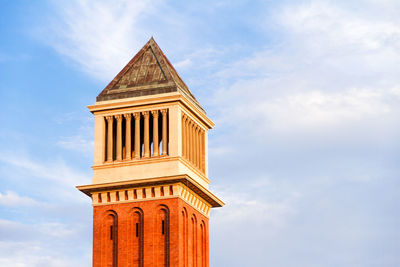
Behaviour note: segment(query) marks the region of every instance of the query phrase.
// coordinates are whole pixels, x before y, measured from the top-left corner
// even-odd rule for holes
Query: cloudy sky
[[[140,48],[153,36],[217,126],[209,134],[211,189],[227,203],[225,207],[211,212],[210,257],[211,266],[336,267],[400,267],[400,2],[396,0],[332,1],[212,1],[77,1],[14,1],[0,0],[0,25],[0,266],[55,266],[91,266],[92,210],[89,198],[76,190],[74,186],[91,183],[93,152],[93,119],[86,107]]]

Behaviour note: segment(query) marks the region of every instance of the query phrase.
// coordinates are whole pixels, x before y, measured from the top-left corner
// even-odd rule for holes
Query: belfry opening
[[[106,116],[104,124],[105,128],[105,134],[103,140],[105,149],[103,157],[105,162],[135,160],[145,158],[164,156],[168,154],[168,109],[162,109],[160,110],[154,110],[130,113],[130,112],[114,115]]]
[[[94,116],[95,130],[93,175],[92,184],[76,187],[92,199],[93,211],[93,267],[123,267],[127,266],[148,267],[152,266],[209,267],[209,218],[211,208],[221,207],[225,204],[209,190],[208,163],[208,130],[215,126],[152,37],[96,98],[96,102],[88,108]]]

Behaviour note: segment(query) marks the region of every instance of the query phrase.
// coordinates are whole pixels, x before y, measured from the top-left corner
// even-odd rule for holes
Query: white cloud
[[[392,21],[387,21],[381,18],[377,19],[362,12],[358,12],[354,10],[347,10],[342,8],[338,5],[333,5],[326,2],[316,1],[311,1],[310,3],[296,6],[287,6],[279,16],[279,22],[286,27],[290,31],[295,34],[313,48],[323,49],[322,52],[335,47],[340,49],[343,48],[347,50],[353,48],[361,52],[382,49],[395,48],[400,45],[400,29],[399,25]],[[328,47],[319,47],[320,44],[328,45]]]
[[[227,203],[224,208],[213,211],[213,219],[216,227],[227,227],[227,226],[235,228],[251,221],[253,226],[258,225],[267,226],[276,230],[285,226],[289,218],[295,214],[295,209],[289,200],[279,201],[268,201],[264,199],[255,198],[257,197],[250,195],[240,192],[222,193],[217,194]]]
[[[70,112],[56,118],[55,121],[58,124],[63,125],[67,125],[72,122],[77,122],[81,125],[75,130],[76,134],[69,136],[60,136],[57,142],[58,146],[68,150],[80,152],[84,155],[91,157],[93,156],[94,142],[94,135],[93,137],[94,129],[94,120],[92,114],[88,116],[80,116],[75,112]]]
[[[247,183],[241,181],[222,186],[213,187],[212,191],[223,200],[226,204],[223,208],[213,210],[212,217],[217,228],[229,227],[234,229],[244,224],[249,224],[250,221],[252,226],[261,226],[271,228],[271,231],[278,230],[285,227],[290,219],[297,214],[296,203],[302,196],[299,192],[290,185],[285,183],[280,180],[274,180],[263,176],[258,178],[254,177]]]
[[[366,76],[377,74],[383,75],[376,77],[378,82],[388,78],[398,79],[400,71],[396,66],[400,56],[400,21],[388,19],[362,9],[358,10],[350,10],[342,8],[338,5],[333,5],[326,2],[312,1],[310,3],[296,6],[287,6],[276,18],[288,35],[289,41],[293,43],[291,49],[296,52],[294,60],[303,59],[299,62],[292,63],[314,63],[314,73],[320,73],[318,68],[334,71],[333,73],[326,73],[323,78],[329,77],[339,79],[348,78],[345,74],[355,75],[360,82],[369,82]],[[378,5],[370,7],[383,13],[388,9],[383,9]]]
[[[180,68],[187,68],[193,65],[193,63],[191,59],[190,58],[186,58],[188,59],[185,59],[174,64],[173,64],[175,68],[179,69]]]
[[[90,263],[90,257],[84,257],[80,256],[79,260],[76,259],[76,255],[67,255],[61,250],[58,251],[53,248],[46,247],[38,242],[32,241],[29,242],[25,241],[18,242],[6,241],[0,241],[0,266],[30,267],[37,267],[42,266],[53,267],[88,266]]]
[[[50,222],[39,223],[38,222],[27,224],[15,221],[0,219],[0,266],[61,266],[85,266],[84,263],[90,264],[90,248],[89,243],[83,242],[79,239],[83,231],[82,226],[78,223],[69,224]],[[81,247],[84,243],[86,247]],[[89,255],[82,255],[86,253]],[[40,219],[35,220],[40,221]]]
[[[29,241],[43,241],[47,239],[52,239],[59,238],[57,239],[71,238],[78,235],[78,232],[82,229],[81,225],[75,225],[75,227],[70,227],[72,226],[67,224],[56,222],[29,223],[25,224],[20,222],[8,220],[0,219],[1,232],[2,234],[0,240],[9,240],[18,241],[22,240]]]
[[[52,238],[61,238],[59,239],[68,238],[77,233],[76,229],[78,228],[76,227],[72,227],[69,225],[64,224],[60,223],[53,223],[55,222],[49,223],[50,222],[46,223],[43,223],[37,226],[38,231],[43,234],[49,235]]]
[[[349,132],[367,124],[374,129],[382,129],[382,123],[386,121],[385,129],[392,130],[392,125],[399,122],[400,108],[400,99],[398,95],[398,85],[400,81],[400,69],[397,64],[400,60],[400,22],[377,18],[361,12],[347,10],[339,6],[319,1],[312,1],[306,4],[287,5],[272,17],[273,21],[279,25],[283,38],[279,44],[270,46],[245,59],[240,60],[217,74],[220,79],[235,78],[235,83],[223,90],[219,90],[215,96],[214,103],[220,117],[217,122],[240,126],[257,124],[250,133],[281,132],[292,134],[299,131],[332,133],[345,129]]]
[[[230,115],[227,119],[234,123],[239,119],[245,122],[259,122],[257,130],[261,132],[268,130],[280,132],[302,131],[311,132],[324,131],[328,129],[347,127],[351,123],[359,123],[365,121],[378,120],[383,117],[393,114],[398,114],[399,110],[395,104],[396,102],[400,102],[398,92],[392,89],[386,90],[363,89],[359,88],[336,92],[325,92],[321,90],[307,91],[302,92],[285,94],[280,96],[255,99],[250,99],[243,105],[240,103],[236,106],[227,109],[224,113]],[[247,92],[256,90],[259,88],[248,88]]]
[[[38,204],[39,203],[35,200],[31,198],[24,196],[20,196],[16,193],[12,191],[8,191],[5,193],[1,193],[0,191],[0,206],[12,207],[25,206],[30,206]]]
[[[6,151],[2,151],[0,158],[0,162],[6,163],[9,167],[13,167],[16,173],[28,174],[28,178],[36,177],[40,179],[49,180],[66,185],[71,186],[75,186],[79,184],[85,183],[89,183],[90,179],[87,175],[79,171],[72,168],[68,165],[62,159],[51,161],[36,161],[25,155],[21,154],[17,154],[10,152]]]
[[[134,48],[139,49],[140,45],[136,40],[141,36],[142,30],[139,26],[138,22],[140,17],[152,12],[152,8],[156,3],[149,1],[98,1],[75,0],[71,1],[54,2],[55,14],[57,14],[41,34],[43,39],[58,52],[75,62],[83,71],[103,81],[109,81],[129,60],[133,56]]]
[[[56,143],[61,147],[68,150],[71,150],[83,153],[83,154],[91,157],[93,154],[94,142],[92,137],[89,141],[89,139],[85,138],[81,135],[74,135],[76,136],[62,137],[61,136],[61,140],[60,140]]]
[[[178,60],[174,65],[178,69],[185,71],[190,68],[205,69],[217,62],[216,58],[221,57],[221,48],[217,49],[209,45],[188,38],[193,25],[199,22],[197,18],[178,9],[161,0],[153,1],[132,1],[124,0],[113,2],[103,0],[97,1],[74,0],[65,2],[53,1],[54,13],[48,20],[47,25],[40,25],[35,33],[45,43],[54,48],[57,52],[73,62],[81,70],[101,81],[109,82],[134,55],[151,36],[155,35],[156,39],[167,39],[174,49],[171,54],[176,53]],[[214,3],[208,3],[208,8],[214,12],[222,6]]]

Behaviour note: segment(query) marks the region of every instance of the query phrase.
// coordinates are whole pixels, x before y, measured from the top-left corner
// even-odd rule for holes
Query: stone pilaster
[[[128,113],[129,114],[124,114],[125,119],[126,123],[126,132],[125,141],[126,153],[125,158],[128,160],[130,160],[132,155],[131,138],[131,122],[132,114]]]
[[[108,132],[107,130],[107,161],[112,162],[113,160],[113,116],[106,116]]]

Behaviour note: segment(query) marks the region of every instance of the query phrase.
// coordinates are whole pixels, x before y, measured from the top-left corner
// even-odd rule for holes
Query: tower
[[[225,204],[209,191],[208,166],[208,130],[212,128],[213,124],[186,85],[182,80],[152,37],[97,97],[95,104],[88,107],[94,115],[95,127],[95,146],[92,184],[76,187],[81,191],[91,197],[93,205],[93,267],[151,267],[155,266],[172,267],[209,267],[209,220],[210,208],[220,207]]]

